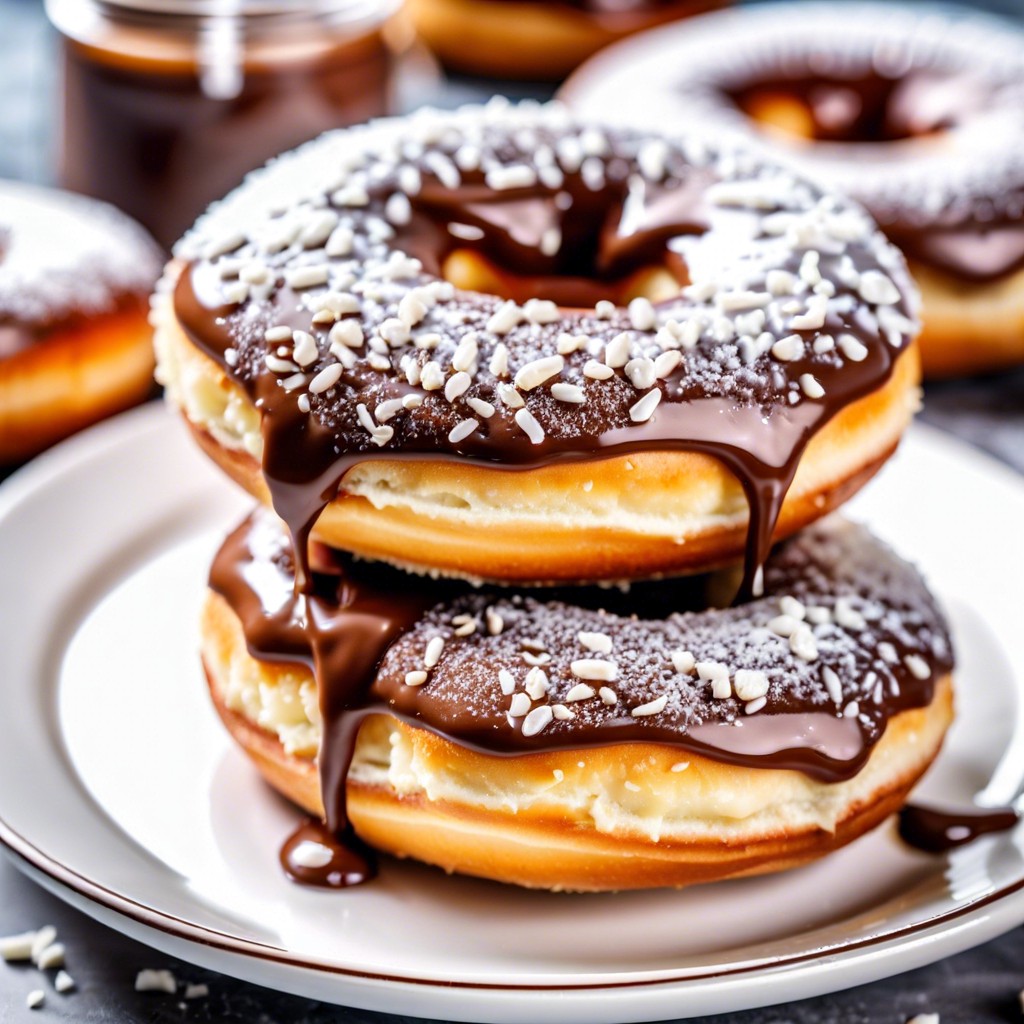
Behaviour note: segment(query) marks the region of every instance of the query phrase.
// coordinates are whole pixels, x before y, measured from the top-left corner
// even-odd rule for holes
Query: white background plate
[[[532,893],[387,860],[376,883],[340,894],[298,889],[282,878],[275,854],[298,814],[264,786],[221,729],[206,697],[197,655],[197,613],[212,552],[248,504],[199,454],[163,409],[151,406],[94,429],[38,460],[0,488],[0,836],[30,875],[87,913],[173,955],[272,987],[365,1008],[455,1020],[585,1022],[653,1020],[744,1008],[831,991],[918,966],[988,939],[1024,921],[1024,831],[985,839],[944,859],[905,850],[889,825],[818,864],[783,875],[690,889],[587,897]],[[895,460],[849,509],[924,568],[952,616],[958,652],[959,718],[919,795],[949,801],[1002,802],[1014,796],[1024,769],[1024,628],[1024,486],[1014,474],[943,435],[917,427]]]

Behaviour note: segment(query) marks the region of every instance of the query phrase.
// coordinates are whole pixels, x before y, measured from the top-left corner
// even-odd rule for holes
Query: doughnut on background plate
[[[1,604],[0,835],[22,866],[67,901],[162,950],[263,984],[354,1006],[451,1020],[590,1024],[675,1018],[788,1000],[861,983],[932,961],[1010,929],[1024,921],[1024,837],[1008,833],[937,860],[902,848],[887,826],[817,864],[769,879],[749,879],[683,891],[572,897],[527,892],[388,861],[378,884],[339,896],[298,890],[280,876],[275,845],[295,826],[297,814],[259,780],[211,710],[197,656],[198,612],[209,562],[226,529],[249,505],[206,462],[165,412],[151,407],[95,429],[43,458],[0,488]],[[985,787],[992,803],[1008,799],[1020,780],[1024,746],[1020,575],[1024,494],[1019,478],[970,449],[916,426],[893,468],[849,507],[922,568],[951,613],[958,650],[959,712],[943,753],[921,787],[921,797],[963,802]],[[62,550],[51,538],[72,532],[76,543]]]
[[[112,206],[82,196],[20,183],[0,181],[0,465],[22,460],[79,429],[141,401],[154,390],[151,330],[148,321],[149,293],[159,274],[163,254],[140,226]]]

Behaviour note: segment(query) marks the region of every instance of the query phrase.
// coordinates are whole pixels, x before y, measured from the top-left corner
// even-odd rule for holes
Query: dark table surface
[[[184,964],[130,940],[75,911],[25,879],[11,864],[0,858],[0,934],[15,933],[54,923],[68,949],[68,967],[78,986],[72,994],[58,995],[34,968],[0,964],[0,1023],[43,1019],[120,1024],[179,1021],[320,1024],[343,1021],[399,1024],[404,1018],[340,1008],[277,993]],[[990,1024],[1023,1021],[1019,991],[1024,987],[1024,929],[1018,929],[979,948],[916,971],[842,993],[783,1006],[715,1017],[717,1024],[899,1024],[922,1012],[940,1013],[942,1024]],[[48,182],[52,177],[53,111],[56,80],[53,43],[37,0],[0,0],[0,177]],[[927,387],[923,419],[962,438],[1024,472],[1024,370],[992,377]],[[208,984],[210,996],[185,1002],[172,995],[133,992],[134,976],[142,968],[170,968],[180,980]],[[485,85],[464,82],[445,85],[431,100],[446,103],[484,96]],[[992,0],[981,7],[1024,19],[1024,0]],[[48,993],[43,1010],[27,1009],[26,994],[39,987]]]

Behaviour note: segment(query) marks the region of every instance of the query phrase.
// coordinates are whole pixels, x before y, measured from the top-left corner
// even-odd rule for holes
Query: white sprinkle
[[[630,359],[624,369],[626,375],[636,390],[646,391],[654,385],[657,379],[654,361],[645,357]]]
[[[356,207],[368,206],[369,196],[364,186],[355,183],[350,183],[338,189],[331,194],[331,201],[335,206]]]
[[[794,330],[817,330],[824,326],[828,307],[828,296],[815,294],[808,299],[806,311],[792,318],[789,326]]]
[[[619,697],[610,687],[603,686],[599,689],[598,694],[602,702],[606,705],[611,706],[617,703]]]
[[[397,347],[407,343],[410,339],[410,331],[408,325],[397,317],[391,317],[384,320],[377,328],[378,334],[392,347]]]
[[[913,676],[919,680],[923,680],[927,679],[932,675],[931,668],[921,656],[914,654],[904,657],[904,662]]]
[[[590,359],[584,366],[583,373],[586,377],[597,380],[606,380],[614,375],[614,369],[606,364]]]
[[[268,328],[264,333],[264,339],[274,343],[292,340],[293,333],[290,327],[281,325]]]
[[[75,988],[75,983],[72,977],[64,970],[59,970],[54,980],[54,988],[58,993],[63,994],[68,992]]]
[[[246,243],[248,237],[240,231],[235,231],[214,239],[203,248],[202,255],[205,260],[213,260],[236,250]]]
[[[523,165],[513,165],[494,168],[485,174],[485,182],[488,187],[497,191],[532,187],[536,183],[537,177],[535,169],[525,164]]]
[[[722,291],[716,293],[715,298],[717,307],[725,312],[739,312],[763,308],[770,302],[772,296],[768,291],[761,292],[743,290],[731,292]]]
[[[641,787],[635,783],[630,780],[626,780],[624,783],[624,787],[628,790],[632,792],[641,792]],[[635,710],[633,713],[636,714]]]
[[[867,347],[855,337],[849,334],[840,334],[837,340],[838,347],[846,358],[853,362],[860,362],[864,360],[868,353]]]
[[[329,208],[316,212],[301,230],[298,236],[298,241],[304,248],[315,249],[325,245],[339,221],[338,214]]]
[[[452,367],[457,371],[470,372],[477,360],[478,352],[477,335],[473,332],[469,332],[459,341],[452,358]]]
[[[746,703],[744,707],[745,714],[751,715],[761,710],[766,706],[767,700],[765,696],[760,696]]]
[[[829,608],[822,606],[809,606],[806,611],[807,620],[814,624],[824,624],[830,622],[832,617]]]
[[[682,674],[691,674],[694,670],[696,663],[694,656],[689,650],[677,650],[672,652],[671,657],[672,664],[676,671]]]
[[[812,286],[816,285],[822,280],[819,267],[820,259],[820,254],[816,251],[812,250],[805,253],[801,261],[799,272],[800,278],[806,283]]]
[[[677,762],[671,766],[671,772],[675,773],[679,773],[688,769],[690,765],[690,762]]]
[[[728,667],[718,662],[705,661],[696,663],[697,674],[701,679],[712,684],[712,696],[716,699],[728,699],[732,694]]]
[[[860,712],[859,703],[856,701],[852,701],[847,704],[842,713],[844,718],[854,718],[858,716]]]
[[[784,270],[770,270],[766,277],[766,286],[769,292],[775,297],[790,295],[794,293],[797,283],[797,278],[789,272]]]
[[[517,388],[526,391],[532,390],[563,371],[565,363],[564,357],[557,355],[553,355],[528,362],[521,367],[515,375],[514,382]]]
[[[414,394],[407,394],[401,400],[403,408],[410,410],[419,407],[422,403],[423,400],[421,396]]]
[[[761,671],[745,669],[739,669],[734,673],[733,684],[736,696],[743,701],[753,701],[766,695],[769,688],[769,682],[765,673]]]
[[[924,1013],[916,1015],[907,1021],[907,1024],[940,1024],[940,1016],[936,1013]]]
[[[806,609],[802,602],[789,595],[785,595],[779,599],[779,607],[782,614],[786,615],[798,621],[803,621],[806,616]]]
[[[401,192],[396,192],[389,197],[385,204],[385,216],[390,223],[397,225],[405,225],[411,220],[412,208],[408,196]]]
[[[644,396],[629,409],[629,413],[630,419],[634,422],[640,423],[648,421],[661,401],[662,393],[660,389],[655,388]]]
[[[44,970],[61,967],[64,963],[65,951],[65,947],[62,943],[54,942],[41,951],[34,959],[35,964],[40,970]]]
[[[408,329],[422,322],[428,310],[427,305],[416,295],[411,292],[403,296],[398,305],[398,318]]]
[[[423,662],[428,670],[436,666],[440,658],[445,645],[444,637],[434,636],[428,643],[425,650]]]
[[[301,266],[286,270],[284,274],[286,285],[295,290],[300,290],[324,284],[328,281],[330,269],[327,264]]]
[[[781,361],[790,361],[798,359],[804,354],[804,342],[798,334],[791,334],[779,340],[772,345],[771,350],[772,356]]]
[[[573,720],[576,716],[575,712],[568,708],[563,704],[555,704],[551,706],[555,720]],[[555,772],[557,780],[562,782],[563,773],[556,768]]]
[[[628,314],[632,325],[635,329],[643,331],[651,331],[657,326],[657,315],[654,307],[650,301],[643,297],[636,297],[628,304]]]
[[[307,375],[300,373],[296,373],[279,381],[282,388],[287,392],[291,392],[304,386],[307,381]]]
[[[814,635],[806,624],[800,623],[789,638],[789,644],[791,652],[803,661],[813,661],[817,659],[818,653],[816,642]]]
[[[564,382],[557,382],[550,388],[552,397],[561,402],[572,404],[583,404],[585,401],[585,394],[581,387],[577,385]]]
[[[436,361],[431,360],[424,364],[420,373],[420,383],[423,388],[428,391],[441,390],[446,384],[446,380],[444,372]]]
[[[539,444],[543,442],[545,435],[544,431],[540,424],[529,410],[525,408],[521,408],[515,413],[514,420],[527,436],[532,444]]]
[[[667,693],[662,695],[646,703],[631,709],[630,713],[632,717],[645,717],[661,713],[666,708],[668,697]]]
[[[312,840],[303,840],[289,852],[289,859],[301,867],[315,869],[324,867],[332,861],[333,855],[330,849],[323,844]]]
[[[613,661],[598,659],[579,659],[571,662],[570,666],[572,674],[579,678],[587,680],[608,682],[617,679],[617,664]]]
[[[549,705],[542,705],[535,708],[526,715],[522,727],[522,734],[528,738],[538,734],[552,722],[554,715],[552,709]]]
[[[825,665],[821,671],[821,678],[829,697],[833,704],[842,704],[843,700],[843,687],[839,680],[839,677],[834,670]]]
[[[621,332],[614,337],[605,348],[605,362],[607,366],[614,368],[623,368],[629,360],[631,341],[631,336],[626,332]]]
[[[527,674],[524,681],[524,691],[534,700],[539,700],[545,696],[549,689],[549,681],[545,672],[539,667],[535,666],[530,669]]]
[[[331,234],[325,245],[325,252],[329,257],[338,258],[346,257],[351,254],[354,240],[354,233],[348,225],[339,225]]]
[[[0,938],[0,956],[6,962],[23,961],[32,959],[32,952],[37,933],[33,931]]]
[[[548,652],[535,653],[528,651],[524,651],[520,653],[522,658],[528,665],[535,666],[539,666],[551,663],[552,657]]]
[[[799,383],[802,390],[807,397],[813,399],[821,399],[825,394],[825,390],[818,380],[811,373],[805,373],[799,376]]]
[[[549,257],[556,255],[560,250],[562,242],[562,234],[560,229],[555,226],[544,231],[541,238],[539,246],[542,255]]]
[[[502,304],[496,312],[489,317],[486,326],[486,330],[497,335],[505,335],[522,322],[522,312],[515,302],[509,300]]]
[[[523,314],[529,323],[537,325],[543,325],[557,322],[560,318],[560,313],[557,304],[550,300],[530,299],[523,305]]]
[[[585,683],[577,683],[565,695],[564,700],[567,702],[574,702],[591,699],[595,696],[595,692],[594,688]]]
[[[45,999],[45,991],[38,989],[29,992],[26,998],[26,1006],[30,1009],[37,1009],[43,1006]]]
[[[522,409],[525,405],[525,401],[520,393],[510,384],[500,384],[497,389],[498,396],[504,404],[510,408],[517,409]]]
[[[467,405],[476,413],[486,419],[492,417],[495,411],[495,407],[490,403],[476,397],[471,397],[466,399]]]
[[[137,973],[134,987],[136,992],[144,992],[157,991],[172,994],[176,993],[177,983],[175,977],[170,970],[162,970],[144,969]]]
[[[609,320],[615,315],[616,307],[614,303],[608,300],[599,300],[595,306],[595,317],[600,320]]]
[[[665,167],[669,152],[668,145],[661,139],[652,139],[641,146],[637,154],[637,164],[643,176],[651,181],[660,181],[665,173]]]
[[[485,232],[478,226],[466,224],[458,222],[450,222],[447,226],[448,232],[454,237],[467,241],[477,241],[485,238]]]
[[[508,371],[508,349],[504,343],[499,343],[494,350],[489,365],[489,369],[492,375],[496,377],[502,377],[506,375]]]
[[[331,347],[339,345],[352,349],[358,349],[364,345],[364,334],[359,322],[353,319],[346,319],[338,322],[331,328],[328,337]]]
[[[404,680],[406,685],[411,686],[419,686],[426,682],[428,677],[428,672],[421,670],[415,670],[405,674]]]
[[[858,289],[862,298],[867,302],[875,305],[890,306],[899,302],[900,292],[892,280],[883,273],[877,270],[868,270],[861,274]]]
[[[55,942],[57,938],[57,931],[55,927],[47,925],[36,932],[33,939],[31,950],[31,958],[35,963],[45,950]]]
[[[769,621],[768,628],[778,636],[787,638],[793,635],[799,624],[799,620],[790,615],[782,614]]]
[[[515,679],[508,670],[503,668],[499,670],[498,676],[500,689],[503,695],[508,696],[514,692],[516,687]]]
[[[889,664],[894,664],[898,663],[899,659],[898,653],[894,645],[886,641],[878,642],[877,650],[882,659]]]
[[[462,395],[468,390],[472,383],[472,379],[469,374],[463,371],[459,371],[447,380],[444,389],[445,397],[449,403],[453,403],[456,399]]]
[[[606,654],[611,652],[612,648],[612,639],[608,634],[601,632],[594,632],[580,631],[578,634],[578,640],[582,646],[591,651]]]
[[[655,376],[659,379],[666,379],[678,366],[682,360],[682,354],[677,350],[670,350],[661,353],[654,361],[654,368]]]
[[[250,291],[249,286],[243,282],[235,282],[222,289],[222,294],[226,303],[233,304],[242,304],[248,299]]]
[[[398,170],[398,183],[400,188],[406,195],[413,196],[420,192],[422,185],[422,181],[419,169],[410,164],[405,164]]]
[[[834,607],[833,616],[836,623],[845,629],[853,631],[863,631],[867,625],[864,618],[851,604],[849,598],[841,597],[836,600]]]
[[[327,391],[335,385],[339,380],[344,369],[340,363],[333,363],[325,367],[314,376],[308,386],[310,393],[315,394],[320,394]]]
[[[404,407],[404,399],[399,398],[385,400],[379,403],[374,410],[374,417],[379,423],[383,423],[391,419],[401,411]]]
[[[314,363],[320,354],[315,340],[311,334],[303,331],[295,331],[293,336],[294,340],[293,358],[300,367],[305,368]]]
[[[448,434],[448,441],[454,445],[464,440],[474,433],[479,426],[479,421],[474,418],[468,418],[459,422]]]
[[[209,994],[209,988],[206,984],[196,983],[188,983],[184,991],[183,997],[187,1000],[199,998],[206,998]]]
[[[526,693],[519,692],[512,695],[508,714],[515,719],[527,715],[531,707],[531,701],[529,697]]]

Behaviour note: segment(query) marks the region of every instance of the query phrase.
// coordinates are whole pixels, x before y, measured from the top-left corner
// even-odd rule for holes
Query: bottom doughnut
[[[615,743],[616,729],[636,727],[621,705],[636,702],[630,657],[663,687],[668,677],[650,668],[664,638],[654,632],[646,650],[637,650],[631,630],[648,626],[692,638],[694,651],[707,650],[702,611],[652,624],[548,604],[518,604],[526,623],[516,620],[512,597],[503,609],[506,637],[523,627],[536,635],[542,613],[569,616],[572,634],[600,620],[620,651],[619,714],[604,745],[557,743],[507,756],[508,748],[484,751],[479,736],[505,729],[504,713],[464,744],[429,727],[429,690],[465,682],[466,667],[438,665],[430,685],[404,687],[424,703],[425,727],[413,720],[398,694],[399,716],[374,712],[362,724],[347,781],[348,817],[357,835],[374,848],[469,875],[552,890],[597,891],[684,885],[782,870],[813,860],[850,842],[896,811],[938,752],[954,713],[948,639],[919,577],[874,541],[864,557],[877,559],[876,577],[861,610],[884,609],[875,583],[892,588],[893,601],[870,624],[839,602],[836,616],[846,624],[819,626],[819,667],[789,669],[776,634],[754,632],[752,649],[734,655],[736,665],[753,657],[787,673],[782,684],[807,692],[789,717],[805,733],[802,742],[828,753],[850,749],[855,703],[823,713],[806,680],[816,680],[822,660],[850,669],[842,684],[867,708],[875,677],[900,692],[878,663],[866,659],[879,636],[898,636],[916,672],[902,676],[903,698],[919,706],[894,706],[862,761],[827,778],[811,770],[772,766],[780,761],[718,757],[655,737]],[[202,617],[202,655],[214,704],[229,731],[272,786],[313,815],[324,812],[316,756],[322,727],[316,684],[308,667],[252,654],[241,619],[225,597],[211,591]],[[408,649],[422,650],[422,637],[437,635],[436,609],[392,644],[377,670],[374,690],[383,708],[392,668],[404,676]],[[604,714],[598,699],[574,703],[567,692],[580,681],[562,670],[557,659],[547,664],[552,690],[579,716]],[[768,564],[769,595],[733,616],[732,641],[779,604],[779,580]],[[711,723],[738,736],[737,722],[756,743],[758,726],[786,725],[787,716],[751,711]],[[485,671],[496,674],[506,655],[498,637],[476,638]],[[849,559],[848,541],[865,532],[841,523],[836,559]],[[711,686],[694,672],[675,685],[703,692]],[[505,707],[509,696],[486,697],[474,688],[474,701]],[[816,531],[825,551],[835,524]],[[771,699],[782,705],[789,698],[773,689]],[[821,567],[812,551],[809,578]],[[728,702],[698,697],[718,709]]]

